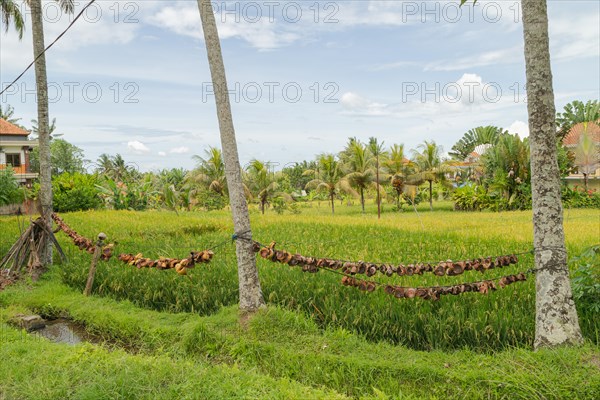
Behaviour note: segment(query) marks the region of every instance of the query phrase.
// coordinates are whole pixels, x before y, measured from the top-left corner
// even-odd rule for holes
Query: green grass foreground
[[[0,293],[0,399],[115,399],[180,399],[184,398],[227,399],[340,399],[344,398],[413,399],[435,398],[440,399],[597,399],[600,395],[600,351],[595,346],[534,352],[523,349],[514,349],[488,354],[476,354],[467,350],[448,352],[437,351],[423,352],[383,343],[373,344],[343,329],[321,329],[311,320],[300,314],[273,306],[253,317],[245,328],[240,328],[236,307],[227,307],[210,316],[204,317],[188,313],[175,314],[141,309],[128,302],[96,297],[87,298],[61,283],[55,269],[38,283],[19,284]],[[68,316],[83,323],[92,332],[108,341],[106,346],[83,344],[73,346],[51,343],[12,328],[6,323],[13,315],[24,312],[37,312],[47,317]]]

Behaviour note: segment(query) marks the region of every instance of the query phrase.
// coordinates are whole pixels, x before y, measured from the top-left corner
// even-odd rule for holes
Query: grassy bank
[[[343,329],[321,329],[303,314],[272,307],[253,318],[245,329],[239,326],[236,307],[228,307],[207,317],[186,313],[176,314],[140,309],[130,303],[99,297],[85,298],[78,292],[60,283],[55,270],[39,283],[14,286],[0,293],[0,322],[2,329],[0,355],[5,361],[0,368],[0,392],[7,398],[231,398],[357,398],[532,399],[594,399],[600,397],[600,353],[597,347],[589,345],[579,348],[536,352],[514,349],[488,354],[476,354],[468,350],[423,352],[383,343],[373,344]],[[127,348],[130,352],[111,350],[88,344],[72,346],[54,344],[28,336],[7,326],[6,321],[14,314],[27,311],[38,312],[46,316],[66,315],[85,324],[89,330],[111,342],[114,346]]]

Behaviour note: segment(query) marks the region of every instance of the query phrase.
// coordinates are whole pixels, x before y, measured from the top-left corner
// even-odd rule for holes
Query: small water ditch
[[[71,319],[62,317],[45,319],[38,315],[28,315],[18,314],[10,320],[11,324],[19,328],[25,329],[30,335],[47,339],[55,343],[62,343],[71,345],[75,345],[84,342],[88,342],[94,344],[107,344],[116,345],[113,343],[109,343],[103,338],[97,335],[92,334],[86,329],[84,324]]]
[[[44,325],[30,331],[32,335],[45,338],[56,343],[64,343],[72,345],[84,342],[89,342],[95,344],[99,344],[103,343],[102,339],[89,333],[82,324],[68,319],[60,318],[58,319],[45,321]]]

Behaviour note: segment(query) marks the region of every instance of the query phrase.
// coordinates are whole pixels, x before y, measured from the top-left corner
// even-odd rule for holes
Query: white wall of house
[[[2,152],[0,152],[0,164],[6,164],[6,154],[20,154],[20,161],[21,165],[24,165],[25,161],[25,153],[22,147],[14,146],[2,146]]]

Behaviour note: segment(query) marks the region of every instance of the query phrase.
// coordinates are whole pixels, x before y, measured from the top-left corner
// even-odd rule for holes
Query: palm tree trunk
[[[222,147],[234,227],[236,233],[244,233],[245,238],[251,238],[250,221],[247,204],[245,199],[235,133],[232,117],[227,85],[225,70],[217,28],[210,0],[198,0],[199,11],[201,17],[208,58],[215,95]],[[238,264],[239,292],[240,311],[244,313],[253,313],[265,304],[262,293],[251,240],[236,240],[236,252]]]
[[[360,190],[361,204],[362,208],[362,212],[364,215],[365,211],[365,205],[364,194],[364,190],[362,187]]]
[[[381,215],[381,211],[380,207],[381,205],[380,201],[379,182],[379,156],[377,156],[376,159],[376,179],[377,187],[376,185],[377,191],[377,205],[378,215],[378,219],[380,219]]]
[[[335,194],[332,192],[330,195],[332,211],[332,215],[334,215],[334,203],[335,199],[334,198]]]
[[[563,344],[574,344],[583,342],[576,309],[571,290],[564,236],[559,173],[556,150],[555,110],[549,48],[547,6],[545,0],[523,0],[522,5],[525,52],[529,124],[530,133],[532,201],[536,276],[536,323],[534,348],[551,347]]]
[[[587,173],[583,173],[584,181],[584,189],[587,195],[588,187],[588,175]]]
[[[51,173],[50,138],[49,127],[48,92],[45,54],[44,53],[45,46],[44,42],[43,21],[41,0],[31,0],[29,3],[31,11],[32,25],[33,46],[34,58],[38,58],[35,62],[35,70],[37,98],[39,153],[40,173],[40,200],[42,211],[42,216],[51,230],[52,222],[51,215],[53,211],[52,196]],[[52,262],[52,250],[51,241],[46,241],[46,248],[41,250],[41,261],[43,265],[50,265]]]
[[[432,200],[432,181],[429,181],[429,196],[430,210],[433,211]]]

